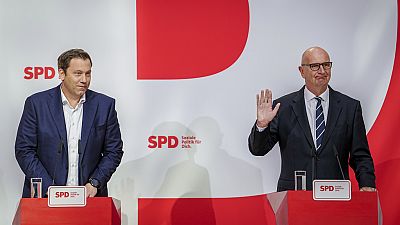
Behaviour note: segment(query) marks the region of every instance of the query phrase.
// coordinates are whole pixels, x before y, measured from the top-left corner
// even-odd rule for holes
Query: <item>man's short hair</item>
[[[61,69],[65,71],[66,73],[66,71],[69,66],[71,60],[75,58],[79,58],[84,60],[89,59],[91,65],[92,67],[92,61],[89,54],[82,49],[71,49],[62,53],[58,58],[58,69]]]

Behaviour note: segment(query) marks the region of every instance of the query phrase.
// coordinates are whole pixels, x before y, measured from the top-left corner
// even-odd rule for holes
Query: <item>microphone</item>
[[[54,169],[52,179],[52,185],[55,185],[56,171],[59,159],[60,157],[61,159],[61,153],[64,145],[62,140],[60,140],[59,147],[57,153]]]
[[[338,163],[340,170],[340,171],[342,175],[343,180],[346,180],[344,175],[342,167],[339,159],[338,152],[335,145],[333,145],[333,150],[336,157],[336,159]]]
[[[311,172],[312,176],[311,182],[312,181],[315,179],[315,173],[314,175],[315,167],[315,163],[316,153],[314,147],[311,148],[312,164],[312,168]]]
[[[84,186],[82,164],[82,159],[83,157],[81,144],[81,140],[79,138],[78,143],[78,153],[79,157],[78,164],[79,172],[78,170],[79,178],[80,182],[78,182],[78,185],[80,185]]]

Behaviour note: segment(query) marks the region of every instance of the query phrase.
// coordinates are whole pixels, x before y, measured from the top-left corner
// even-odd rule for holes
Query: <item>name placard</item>
[[[48,206],[51,207],[82,207],[86,206],[86,187],[84,186],[50,186],[48,189]]]
[[[347,201],[351,200],[351,182],[348,180],[314,180],[313,183],[313,199],[316,200],[324,200],[343,201]]]

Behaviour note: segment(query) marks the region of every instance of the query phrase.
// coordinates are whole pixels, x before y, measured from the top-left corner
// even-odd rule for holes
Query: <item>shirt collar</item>
[[[323,101],[327,101],[329,98],[329,87],[319,96],[315,96],[312,92],[307,89],[307,87],[305,87],[304,90],[304,97],[307,103],[308,102],[312,100],[316,97],[320,97]]]
[[[69,104],[68,100],[65,96],[61,88],[61,85],[60,88],[61,96],[62,104],[64,105],[68,104],[72,109],[71,104]],[[80,99],[78,103],[78,105],[83,104],[86,100],[86,92]]]

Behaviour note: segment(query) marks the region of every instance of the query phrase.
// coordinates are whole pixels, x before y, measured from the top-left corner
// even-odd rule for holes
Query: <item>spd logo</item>
[[[34,80],[41,79],[53,79],[55,76],[56,72],[54,68],[52,67],[44,67],[37,66],[33,67],[25,67],[24,72],[24,79],[29,80],[36,79]]]
[[[323,185],[325,186],[320,186],[320,191],[334,191],[335,189],[335,187],[331,185]]]
[[[68,192],[56,192],[55,194],[55,198],[68,198],[70,195],[70,193]]]
[[[167,147],[168,148],[175,148],[178,146],[179,142],[178,138],[175,136],[150,136],[148,139],[149,144],[148,145],[149,148],[163,148],[163,146]]]
[[[157,136],[153,135],[148,138],[148,148],[153,149],[166,149],[164,148],[171,149],[175,149],[179,147],[183,149],[189,149],[194,145],[202,144],[200,143],[203,141],[199,140],[196,136],[180,136],[179,138],[176,136],[164,136],[166,135]]]

